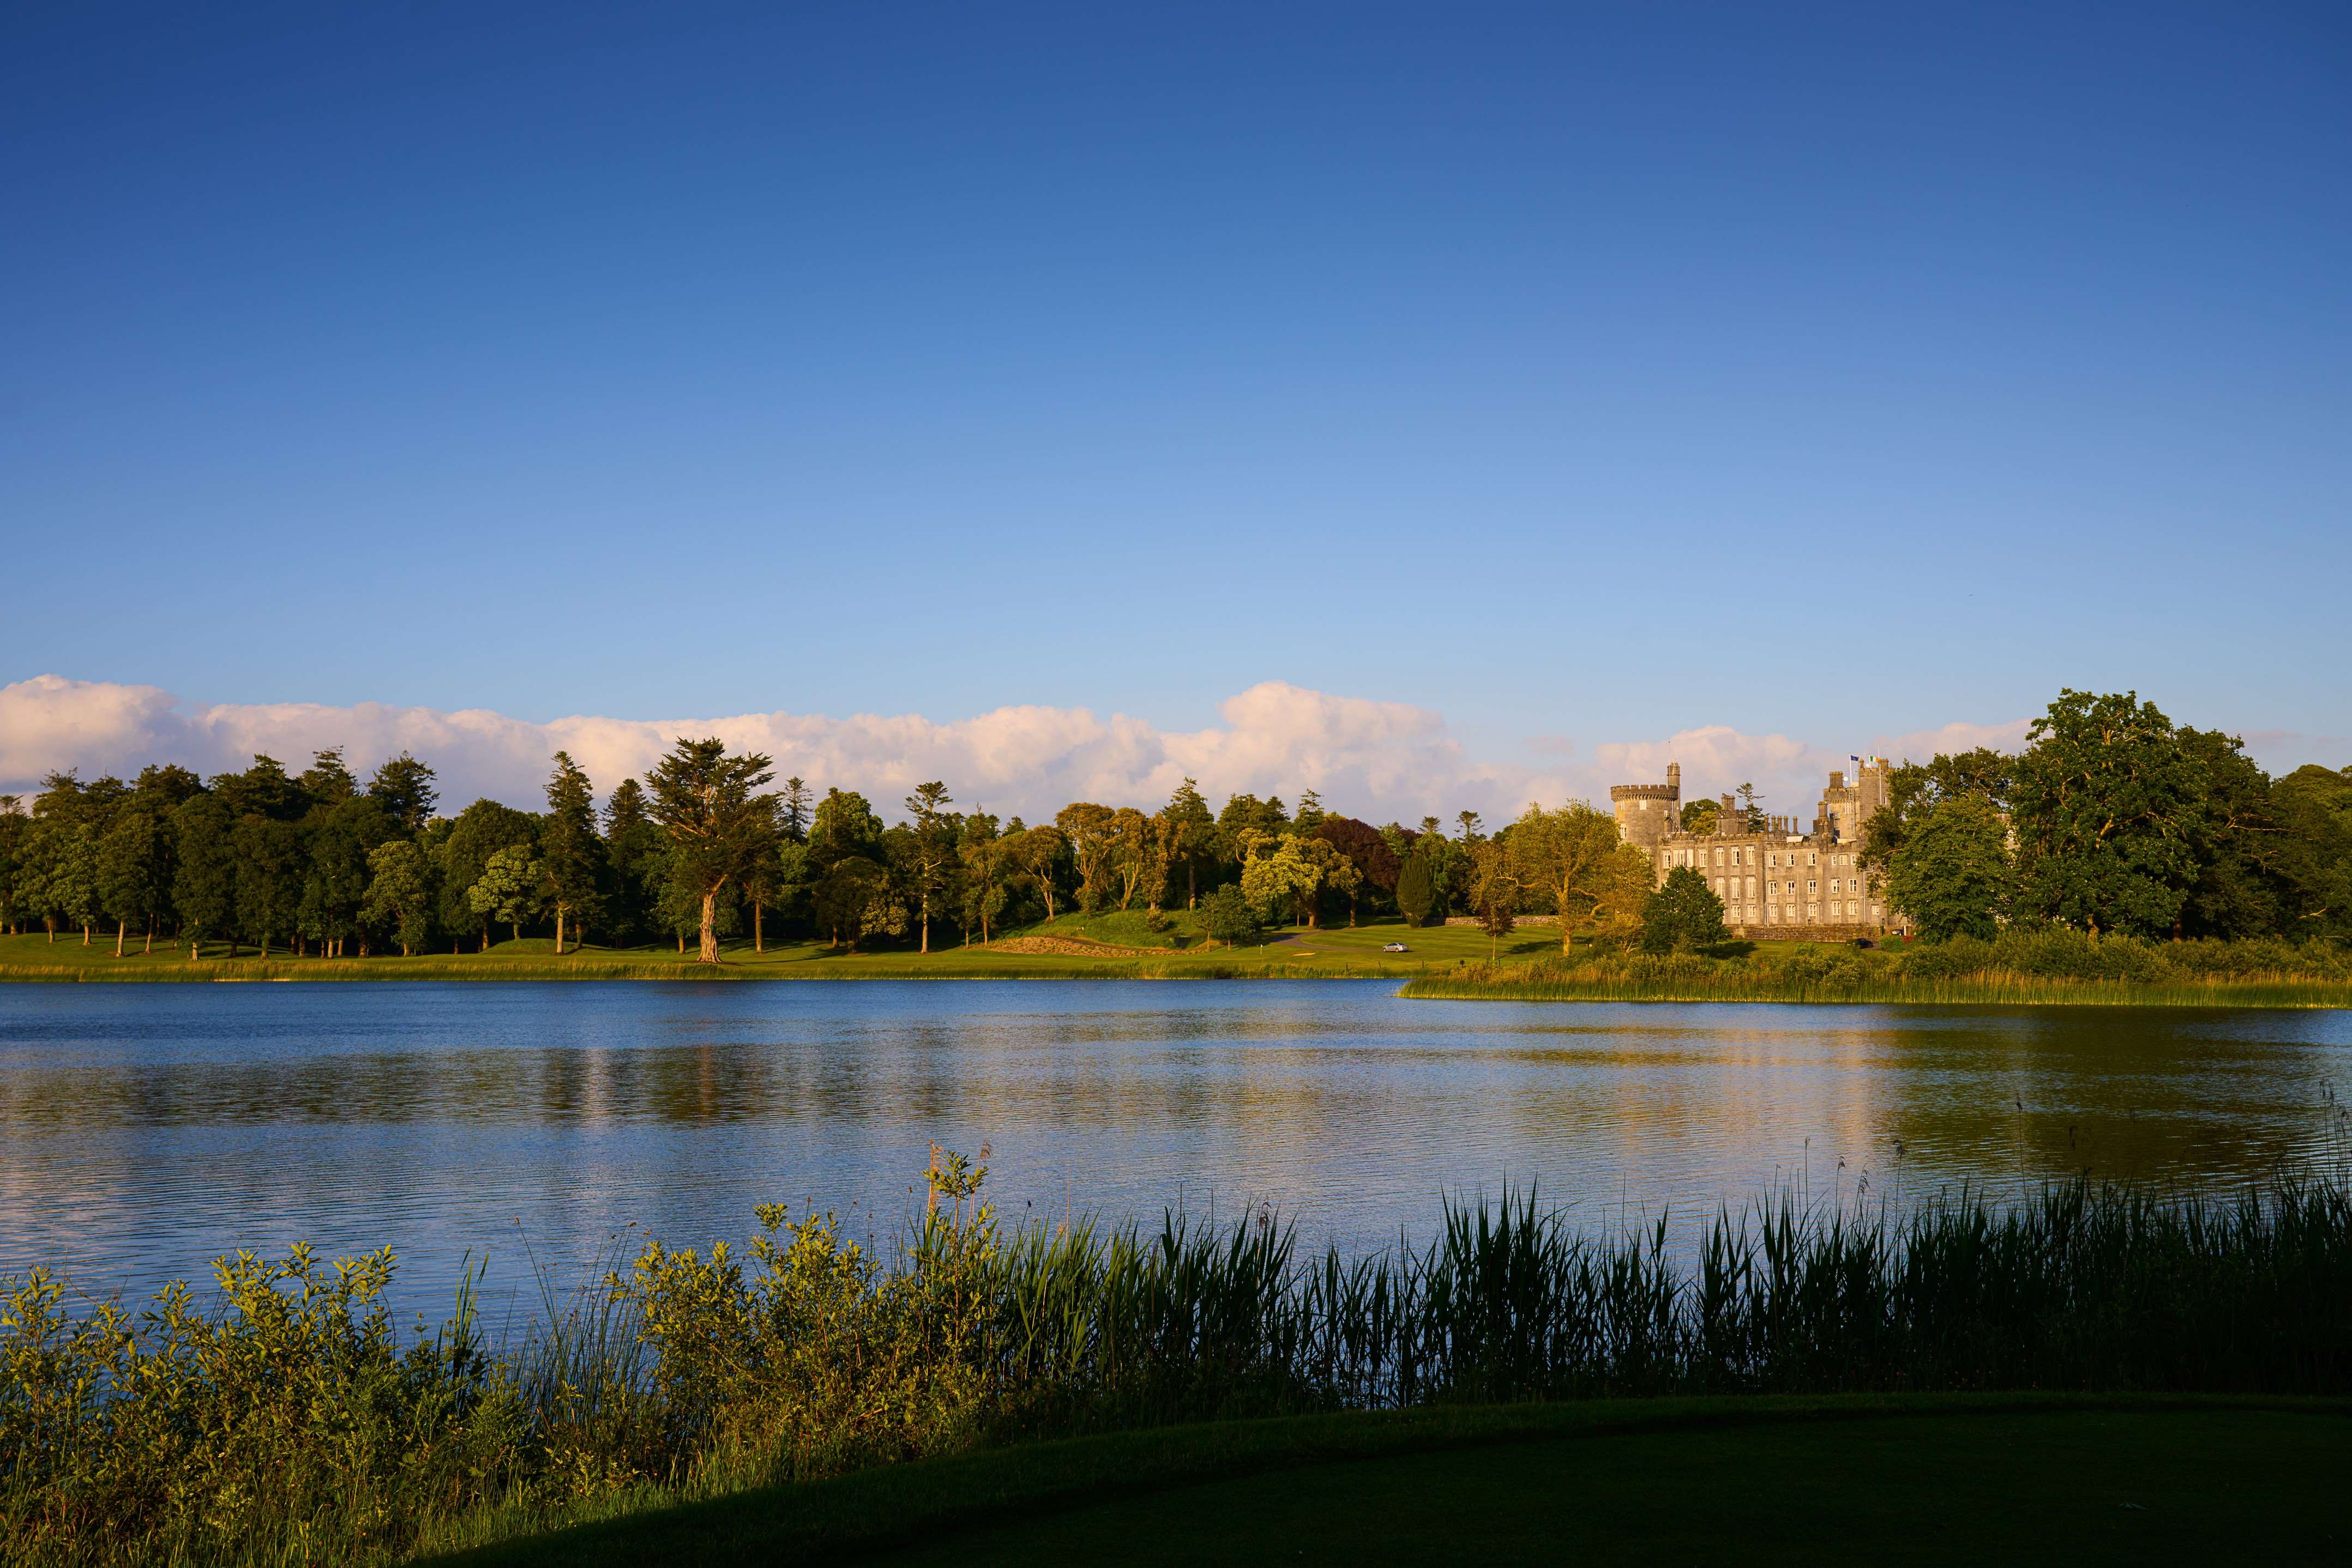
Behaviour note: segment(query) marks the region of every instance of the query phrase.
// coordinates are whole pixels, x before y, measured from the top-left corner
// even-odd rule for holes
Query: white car
[[[1388,953],[1402,953],[1410,951],[1408,946],[1402,942],[1391,942],[1384,945],[1381,950]]]

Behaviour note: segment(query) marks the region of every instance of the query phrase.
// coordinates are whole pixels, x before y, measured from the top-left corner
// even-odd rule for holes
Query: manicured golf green
[[[1036,1445],[752,1494],[491,1548],[467,1560],[496,1563],[847,1560],[978,1565],[1047,1563],[1542,1563],[1644,1559],[1673,1563],[2310,1561],[2352,1560],[2352,1520],[2341,1500],[2352,1450],[2352,1406],[2277,1401],[2099,1401],[1884,1397],[1822,1400],[1669,1400],[1229,1424]]]

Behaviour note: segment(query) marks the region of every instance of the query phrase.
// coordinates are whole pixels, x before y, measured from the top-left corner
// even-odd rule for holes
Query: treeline
[[[81,935],[110,927],[117,952],[172,940],[198,956],[208,943],[329,956],[488,949],[496,933],[621,946],[690,940],[713,962],[724,937],[812,936],[835,946],[989,942],[1000,929],[1080,912],[1135,911],[1163,929],[1170,907],[1195,909],[1211,941],[1246,940],[1270,920],[1308,924],[1397,913],[1418,924],[1473,912],[1507,929],[1513,914],[1569,912],[1562,927],[1633,919],[1649,883],[1645,860],[1619,847],[1612,818],[1580,804],[1528,812],[1491,835],[1476,813],[1381,827],[1324,810],[1311,789],[1293,810],[1279,799],[1236,794],[1214,812],[1190,779],[1155,812],[1076,801],[1045,823],[960,810],[942,782],[925,783],[904,800],[904,820],[887,826],[865,795],[789,779],[775,789],[769,758],[730,753],[717,739],[682,740],[646,778],[623,780],[599,812],[587,778],[566,753],[556,753],[540,813],[484,800],[441,817],[433,768],[404,752],[360,781],[336,748],[295,775],[272,757],[206,780],[178,766],[147,767],[133,781],[53,773],[31,801],[0,796],[0,925]]]
[[[2005,929],[2054,927],[2150,939],[2352,939],[2352,772],[2307,765],[2274,780],[2245,755],[2237,737],[2177,725],[2135,693],[2099,695],[2066,690],[2030,728],[2027,748],[2013,756],[1981,748],[1892,770],[1889,804],[1870,821],[1863,859],[1881,877],[1889,898],[1930,941],[1966,936],[1990,941]]]
[[[1311,789],[1297,804],[1237,793],[1214,810],[1189,779],[1156,810],[1075,801],[1040,823],[959,810],[943,782],[920,784],[890,825],[859,792],[774,781],[769,758],[683,738],[643,779],[624,779],[599,811],[584,772],[557,752],[539,813],[485,800],[440,817],[433,768],[404,752],[361,782],[331,749],[295,775],[269,757],[205,781],[182,767],[148,767],[131,782],[53,773],[32,801],[0,796],[0,925],[140,939],[320,954],[486,950],[497,931],[620,946],[691,939],[715,963],[722,937],[812,936],[837,947],[991,941],[1001,929],[1079,914],[1131,911],[1161,930],[1172,908],[1192,909],[1209,941],[1246,941],[1267,925],[1399,915],[1417,925],[1468,915],[1498,937],[1523,914],[1558,915],[1563,952],[1576,935],[1683,949],[1721,939],[1723,905],[1697,873],[1678,869],[1655,894],[1647,857],[1620,844],[1612,816],[1579,802],[1527,810],[1491,833],[1475,812],[1379,826],[1326,810]],[[1880,890],[1931,941],[2048,927],[2149,938],[2352,940],[2352,771],[2305,766],[2274,781],[2226,734],[2176,726],[2137,695],[2063,692],[2018,756],[1981,749],[1893,769],[1887,805],[1870,821],[1861,856]]]

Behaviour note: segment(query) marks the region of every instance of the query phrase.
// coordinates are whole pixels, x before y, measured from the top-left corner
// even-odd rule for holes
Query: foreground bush
[[[2352,1392],[2352,1191],[2340,1179],[2284,1180],[2225,1201],[2070,1185],[2013,1207],[1965,1197],[1905,1215],[1801,1212],[1785,1202],[1717,1218],[1686,1258],[1675,1255],[1664,1219],[1642,1234],[1581,1236],[1528,1196],[1447,1209],[1427,1245],[1361,1258],[1297,1255],[1292,1232],[1265,1211],[1219,1231],[1169,1215],[1159,1229],[1001,1229],[973,1173],[953,1159],[933,1175],[934,1206],[887,1267],[819,1218],[767,1209],[748,1257],[654,1247],[523,1343],[486,1354],[463,1290],[449,1323],[403,1343],[384,1308],[388,1252],[320,1269],[302,1249],[276,1264],[244,1256],[217,1265],[218,1305],[200,1313],[180,1286],[136,1318],[109,1302],[77,1317],[47,1272],[8,1283],[0,1317],[0,1557],[11,1562],[374,1562],[579,1518],[1036,1435],[1234,1415],[1664,1392],[2003,1389]]]

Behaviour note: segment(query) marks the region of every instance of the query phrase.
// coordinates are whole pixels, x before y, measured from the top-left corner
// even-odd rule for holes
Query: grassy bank
[[[384,1561],[1036,1440],[1247,1417],[1415,1411],[1440,1430],[1455,1406],[1522,1401],[2013,1390],[2352,1394],[2352,1187],[2291,1180],[2221,1201],[2074,1186],[2014,1208],[1961,1200],[1904,1218],[1800,1213],[1782,1204],[1720,1218],[1688,1262],[1667,1254],[1664,1228],[1585,1235],[1524,1197],[1446,1212],[1427,1245],[1366,1257],[1300,1253],[1289,1230],[1263,1213],[1213,1232],[1174,1216],[1159,1229],[1001,1229],[968,1176],[940,1176],[940,1208],[885,1260],[865,1254],[830,1220],[765,1212],[750,1249],[701,1255],[651,1246],[630,1270],[561,1305],[522,1343],[486,1345],[463,1297],[437,1333],[403,1335],[382,1303],[394,1265],[388,1254],[327,1268],[305,1254],[222,1264],[211,1304],[175,1290],[142,1318],[109,1303],[84,1310],[47,1275],[11,1283],[0,1323],[0,1557],[11,1562]]]
[[[1828,1542],[1840,1556],[1942,1562],[2306,1560],[2340,1554],[2349,1537],[2334,1500],[2352,1448],[2352,1406],[2332,1402],[2136,1396],[1910,1395],[1593,1401],[1214,1423],[1023,1446],[779,1488],[516,1541],[441,1559],[457,1568],[538,1568],[538,1564],[714,1563],[824,1557],[976,1565],[1092,1561],[1183,1563],[1254,1560],[1315,1563],[1720,1560],[1736,1542],[1741,1561],[1818,1563]]]
[[[1633,952],[1591,952],[1566,959],[1555,955],[1510,966],[1466,964],[1446,974],[1417,977],[1402,989],[1407,997],[1458,999],[2142,1006],[2243,1008],[2352,1008],[2352,958],[2335,946],[2252,942],[2147,943],[2058,931],[2006,935],[1996,943],[1967,940],[1868,950],[1805,944],[1733,943],[1702,952],[1651,956]]]
[[[136,939],[119,959],[110,940],[82,945],[78,932],[51,943],[41,935],[0,937],[0,981],[50,982],[631,980],[1415,977],[1488,960],[1489,941],[1476,931],[1455,928],[1409,929],[1394,922],[1349,928],[1279,930],[1253,944],[1207,946],[1181,913],[1165,932],[1151,932],[1139,916],[1072,917],[1002,934],[995,946],[941,944],[931,955],[893,948],[856,954],[809,942],[771,942],[761,953],[742,938],[722,943],[722,964],[708,967],[666,945],[617,949],[595,946],[557,956],[546,938],[498,942],[487,953],[389,955],[336,959],[294,958],[281,950],[266,960],[248,947],[232,960],[222,944],[208,945],[204,958],[192,962],[185,947],[141,954]],[[1530,931],[1502,944],[1505,967],[1559,953],[1557,936]],[[1384,954],[1384,943],[1406,941],[1407,954]]]

